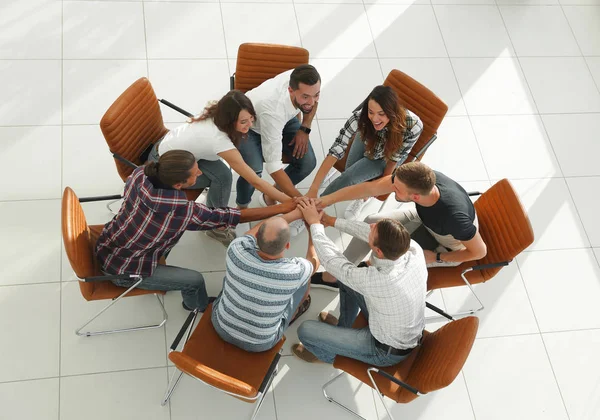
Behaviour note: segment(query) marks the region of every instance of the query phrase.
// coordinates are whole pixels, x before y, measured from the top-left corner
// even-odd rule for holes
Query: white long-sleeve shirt
[[[283,168],[283,164],[281,160],[282,152],[282,132],[285,125],[300,112],[292,103],[288,89],[289,85],[290,75],[293,70],[289,70],[263,82],[262,84],[246,93],[252,102],[256,113],[256,120],[251,130],[261,135],[261,143],[263,155],[265,162],[265,170],[271,174]]]
[[[425,324],[425,303],[427,284],[427,270],[423,252],[419,245],[412,240],[408,251],[395,261],[372,257],[370,267],[358,267],[351,263],[325,234],[324,226],[320,224],[312,224],[311,231],[314,245],[320,261],[327,271],[340,281],[364,296],[369,316],[369,328],[372,335],[380,342],[398,349],[407,349],[417,346]],[[349,221],[338,218],[334,227],[368,243],[370,230],[369,224],[359,221]]]

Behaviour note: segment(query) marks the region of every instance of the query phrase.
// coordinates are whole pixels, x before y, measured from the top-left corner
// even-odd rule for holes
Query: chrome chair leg
[[[472,315],[475,313],[480,311],[484,309],[484,305],[476,293],[473,287],[470,283],[466,277],[466,273],[473,270],[472,268],[468,268],[460,274],[465,284],[469,289],[471,293],[475,298],[479,304],[477,308],[449,314],[454,318]],[[446,318],[439,316],[426,317],[426,322],[430,322],[436,320],[446,320]]]
[[[88,321],[75,331],[76,335],[89,337],[92,336],[126,332],[133,331],[138,331],[150,329],[160,328],[166,323],[168,316],[159,295],[155,294],[162,312],[163,314],[163,319],[159,324],[155,324],[136,327],[132,327],[119,329],[99,331],[92,332],[92,331],[81,332],[84,328],[106,311],[122,298],[128,294],[132,290],[142,281],[140,280],[115,299],[108,305],[101,310]]]
[[[346,406],[342,404],[329,395],[328,395],[327,391],[327,387],[328,387],[336,381],[345,374],[347,373],[343,371],[343,372],[338,375],[323,385],[322,390],[324,396],[328,401],[333,403],[342,408],[348,412],[361,419],[366,420],[368,420],[361,416],[357,413]]]
[[[116,203],[122,200],[122,198],[118,198],[120,199],[113,200],[107,203],[106,206],[106,207],[110,213],[111,212],[114,215],[118,214],[117,213],[117,211],[113,210],[111,206],[115,203]]]
[[[183,372],[175,368],[175,369],[172,375],[168,386],[163,399],[161,402],[161,406],[165,406],[168,401],[169,401],[172,394],[181,379]],[[179,373],[176,379],[175,378],[175,377],[177,373]]]
[[[250,420],[255,420],[261,407],[264,400],[268,391],[271,386],[274,379],[278,373],[278,368],[276,368],[271,376],[271,377],[263,393],[256,404],[252,414]]]

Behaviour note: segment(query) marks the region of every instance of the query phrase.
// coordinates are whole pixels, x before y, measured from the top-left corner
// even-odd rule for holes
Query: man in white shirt
[[[310,228],[317,255],[324,267],[337,278],[340,288],[340,316],[339,321],[330,313],[322,312],[319,316],[320,321],[306,321],[298,328],[298,336],[302,344],[295,344],[292,348],[294,355],[307,362],[323,361],[331,364],[337,354],[378,366],[392,366],[407,357],[420,341],[425,322],[424,318],[427,278],[427,271],[423,251],[417,243],[411,240],[408,231],[397,221],[385,219],[371,225],[363,222],[345,220],[318,213],[313,201],[309,206],[303,202],[298,206]],[[369,263],[357,267],[346,258],[325,234],[321,218],[326,226],[332,226],[361,240],[368,243],[373,252]],[[360,310],[368,320],[368,327],[353,330],[352,326]]]
[[[282,192],[291,197],[302,196],[295,186],[310,174],[316,166],[316,158],[309,140],[312,121],[316,113],[319,98],[321,81],[319,74],[313,66],[306,64],[280,74],[246,93],[252,102],[256,112],[256,120],[248,135],[248,139],[240,143],[239,150],[245,161],[258,175],[262,175],[264,159],[266,169]],[[247,207],[254,192],[254,187],[241,177],[237,181],[237,192],[236,203],[241,208]],[[282,161],[282,154],[289,158],[291,162],[285,170]],[[264,197],[265,204],[271,205],[275,202],[269,197]]]

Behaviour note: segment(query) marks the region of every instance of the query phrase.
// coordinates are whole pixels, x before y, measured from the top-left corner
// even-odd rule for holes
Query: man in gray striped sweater
[[[289,223],[303,217],[298,209],[281,216],[268,219],[251,229],[244,236],[233,240],[227,251],[226,262],[226,272],[222,291],[214,303],[212,321],[214,328],[223,340],[250,352],[259,352],[269,350],[280,340],[288,326],[307,310],[310,303],[309,289],[311,276],[316,270],[319,264],[310,234],[306,258],[295,257],[287,258],[282,255],[289,247],[290,234]]]

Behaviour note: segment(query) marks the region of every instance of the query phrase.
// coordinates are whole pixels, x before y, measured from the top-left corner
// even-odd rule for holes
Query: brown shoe
[[[295,356],[304,361],[308,363],[324,363],[313,354],[309,351],[300,343],[292,345],[292,351]]]
[[[338,324],[338,320],[335,316],[328,312],[323,311],[322,313],[321,311],[318,317],[319,321],[333,326],[337,326]]]

